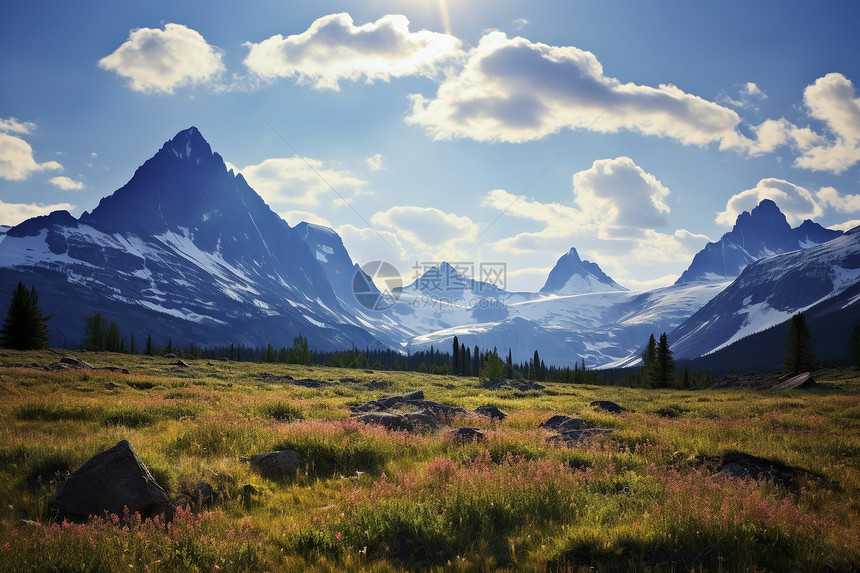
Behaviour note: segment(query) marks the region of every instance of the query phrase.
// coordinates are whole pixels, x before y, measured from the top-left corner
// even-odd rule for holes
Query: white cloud
[[[332,224],[326,219],[313,212],[300,210],[290,210],[280,212],[279,214],[290,226],[294,226],[302,222],[307,222],[332,228]]]
[[[519,31],[532,22],[524,18],[519,18],[512,21],[512,27],[514,31]]]
[[[342,239],[346,248],[354,262],[362,265],[372,261],[383,260],[402,270],[415,262],[414,255],[410,261],[410,255],[397,234],[391,231],[366,227],[362,228],[349,224],[339,226],[335,229]]]
[[[575,202],[589,219],[604,226],[649,228],[660,227],[667,223],[666,217],[670,210],[665,201],[670,192],[655,176],[646,172],[627,157],[621,157],[614,159],[595,160],[590,169],[576,173],[573,177],[573,181]]]
[[[843,223],[836,225],[831,225],[830,228],[838,230],[847,231],[851,230],[859,226],[860,226],[860,220],[850,220]]]
[[[404,15],[386,15],[374,22],[356,26],[348,13],[339,13],[318,18],[304,33],[285,37],[279,34],[257,43],[246,42],[249,52],[244,64],[255,74],[267,80],[283,77],[294,77],[301,83],[310,84],[319,89],[339,90],[339,80],[359,81],[362,77],[369,83],[377,80],[388,81],[393,77],[420,75],[434,77],[444,62],[460,54],[460,40],[450,35],[427,31],[409,32],[409,20]]]
[[[435,208],[411,206],[395,206],[383,211],[375,213],[371,218],[371,222],[375,225],[393,230],[399,238],[406,240],[414,246],[417,255],[425,261],[427,257],[435,261],[447,260],[452,261],[467,258],[466,250],[478,237],[478,226],[468,217],[445,212]]]
[[[817,193],[817,199],[824,205],[828,205],[838,212],[842,213],[851,214],[860,212],[860,194],[846,195],[841,193],[833,187],[823,187]]]
[[[795,162],[795,166],[816,170],[841,173],[860,161],[860,98],[857,98],[853,83],[840,73],[830,73],[808,86],[804,93],[804,102],[812,118],[822,121],[832,136],[831,138],[810,131],[800,130],[793,134],[794,143],[799,149],[800,155]]]
[[[79,190],[84,188],[85,186],[82,182],[74,180],[69,177],[65,176],[56,176],[48,180],[49,183],[63,190]]]
[[[256,165],[251,165],[238,170],[231,166],[227,167],[242,173],[249,185],[257,191],[269,205],[290,204],[312,207],[319,205],[321,197],[328,196],[332,201],[333,206],[344,205],[342,197],[348,201],[357,196],[370,193],[365,189],[368,183],[346,170],[339,170],[327,167],[322,161],[295,156],[287,158],[269,158]],[[333,187],[340,196],[331,191]]]
[[[385,170],[385,167],[383,167],[382,158],[381,154],[378,153],[365,159],[369,169],[373,171],[378,171]]]
[[[47,170],[63,170],[62,165],[55,161],[48,161],[40,164],[33,158],[33,149],[27,142],[20,138],[6,133],[0,133],[0,178],[15,181],[25,180],[34,173]]]
[[[413,106],[408,122],[422,126],[437,139],[470,138],[480,141],[522,142],[539,139],[563,129],[589,128],[602,132],[634,131],[647,135],[671,137],[685,144],[702,145],[733,138],[740,118],[735,111],[685,92],[673,85],[645,86],[622,82],[605,74],[601,64],[592,53],[573,47],[558,47],[532,42],[520,37],[510,39],[503,32],[493,31],[486,34],[469,54],[466,65],[459,74],[449,76],[440,86],[434,99],[428,99],[419,94],[411,95]]]
[[[738,97],[729,96],[727,92],[722,92],[717,98],[718,102],[727,104],[739,108],[747,108],[758,109],[757,101],[763,101],[769,97],[753,82],[746,82],[738,91]]]
[[[0,118],[0,132],[9,133],[15,133],[23,135],[31,134],[35,129],[35,124],[31,122],[21,122],[13,117],[6,119]]]
[[[62,203],[46,205],[42,204],[30,204],[6,203],[0,200],[0,224],[9,225],[14,226],[30,218],[42,215],[46,215],[57,210],[65,210],[70,211],[76,207],[69,203]]]
[[[106,70],[113,71],[129,80],[129,85],[134,91],[172,94],[176,88],[203,84],[214,80],[225,71],[221,50],[207,43],[200,33],[181,24],[167,23],[163,29],[141,28],[132,30],[127,40],[111,54],[99,60],[98,66]]]
[[[805,188],[780,179],[768,178],[759,181],[755,187],[736,194],[729,199],[725,210],[717,214],[716,222],[728,226],[733,226],[739,214],[745,211],[750,211],[764,199],[771,199],[777,204],[790,224],[796,225],[804,220],[820,216],[824,213],[822,207],[810,191]]]
[[[760,89],[755,83],[751,82],[747,82],[741,90],[741,94],[748,97],[762,100],[767,99],[768,96],[763,92]]]

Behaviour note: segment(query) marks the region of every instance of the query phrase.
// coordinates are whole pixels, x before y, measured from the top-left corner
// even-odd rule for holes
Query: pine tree
[[[86,320],[84,346],[85,350],[92,351],[102,351],[106,349],[108,325],[107,320],[101,313],[97,311],[91,315]]]
[[[675,375],[675,363],[668,342],[667,335],[665,332],[661,334],[656,350],[656,358],[655,375],[651,382],[653,386],[664,388],[669,386],[673,382]]]
[[[463,362],[463,374],[467,376],[471,376],[472,370],[472,365],[471,367],[472,362],[471,349],[467,348],[465,350],[465,356]]]
[[[271,343],[268,343],[267,352],[267,362],[276,362],[276,354],[274,349]]]
[[[135,341],[134,331],[132,331],[130,336],[130,340],[129,353],[132,354],[137,354],[136,342]]]
[[[104,350],[111,352],[122,352],[122,344],[121,335],[118,323],[115,321],[111,321],[106,332]]]
[[[148,334],[146,344],[145,350],[145,354],[149,356],[153,356],[154,355],[154,351],[151,336],[152,335]]]
[[[531,379],[540,381],[541,377],[541,368],[540,364],[541,364],[539,356],[538,350],[535,350],[533,358],[533,373]]]
[[[509,350],[506,361],[506,379],[513,379],[513,370],[512,355],[510,347]]]
[[[42,349],[48,347],[49,335],[45,322],[52,317],[43,317],[38,302],[38,294],[34,285],[29,292],[20,280],[17,287],[13,290],[12,297],[6,318],[0,330],[0,345],[6,348],[21,350]]]
[[[288,361],[291,364],[311,365],[311,353],[308,348],[308,342],[307,338],[300,335],[294,337],[293,343],[293,347],[290,349]],[[240,354],[241,352],[241,344],[240,346]]]
[[[459,375],[463,376],[466,375],[466,351],[464,343],[461,343],[460,348],[460,360],[459,358],[460,370]]]
[[[455,335],[453,339],[452,355],[453,359],[452,366],[452,374],[456,376],[460,374],[459,361],[459,344],[458,337]]]
[[[796,374],[809,371],[814,370],[816,366],[816,361],[812,336],[806,324],[803,313],[798,313],[793,316],[789,324],[788,333],[788,340],[786,344],[787,355],[783,367],[783,372],[787,374]]]
[[[652,381],[656,374],[657,343],[653,334],[651,334],[646,348],[641,356],[643,362],[642,375],[642,383],[645,387],[651,385]]]

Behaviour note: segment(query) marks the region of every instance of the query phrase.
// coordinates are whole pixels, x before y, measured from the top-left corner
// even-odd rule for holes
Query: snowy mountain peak
[[[432,266],[424,271],[422,275],[415,280],[408,286],[394,290],[419,292],[433,296],[445,296],[449,293],[455,292],[469,291],[482,296],[493,296],[501,292],[501,288],[494,284],[473,279],[464,275],[465,272],[474,273],[473,265],[452,265],[445,260],[437,266]]]
[[[576,249],[572,247],[568,252],[560,257],[555,266],[550,272],[546,282],[539,292],[556,292],[566,294],[573,294],[618,291],[628,290],[619,285],[610,277],[604,273],[598,264],[581,259]]]
[[[797,228],[791,228],[785,216],[771,199],[765,199],[749,212],[744,212],[739,215],[731,231],[724,234],[719,241],[707,244],[703,250],[696,254],[690,266],[675,283],[678,284],[697,281],[727,280],[738,276],[747,265],[764,257],[810,247],[827,242],[841,235],[841,231],[827,229],[811,221],[806,221]]]
[[[196,127],[193,126],[178,133],[169,141],[164,144],[162,151],[171,153],[180,159],[190,159],[200,157],[211,157],[213,154],[210,146]]]

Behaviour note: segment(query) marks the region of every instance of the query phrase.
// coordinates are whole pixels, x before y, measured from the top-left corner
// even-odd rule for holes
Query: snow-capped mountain
[[[135,331],[141,341],[150,333],[157,345],[172,337],[175,343],[264,345],[269,342],[289,346],[295,334],[306,334],[312,347],[320,349],[379,344],[340,303],[322,267],[311,253],[304,238],[277,216],[242,178],[228,169],[195,127],[178,133],[137,170],[129,182],[77,220],[65,211],[31,219],[9,230],[0,241],[0,292],[10,292],[19,279],[38,288],[45,313],[54,316],[49,325],[54,345],[83,339],[84,318],[97,310],[118,321],[124,332]]]
[[[860,228],[856,228],[824,244],[762,259],[746,267],[738,278],[668,336],[676,356],[680,358],[694,358],[718,350],[750,335],[784,322],[797,312],[803,312],[827,301],[856,286],[860,280]],[[860,297],[854,296],[840,305],[843,310],[856,306]]]
[[[561,256],[549,274],[546,282],[539,292],[555,292],[563,294],[572,294],[614,291],[627,289],[617,284],[612,278],[605,274],[598,264],[580,258],[575,248],[571,248],[568,253]]]
[[[842,232],[825,228],[809,220],[804,221],[800,226],[793,228],[789,225],[784,215],[772,200],[765,199],[749,212],[744,212],[739,215],[732,230],[724,234],[719,241],[707,244],[704,249],[695,255],[689,268],[679,278],[675,284],[697,281],[723,280],[736,278],[746,266],[755,261],[767,256],[809,247],[829,241],[839,236]]]

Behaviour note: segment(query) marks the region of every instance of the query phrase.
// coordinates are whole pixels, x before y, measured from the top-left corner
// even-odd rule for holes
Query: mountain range
[[[697,254],[675,285],[645,292],[630,292],[603,272],[597,263],[582,260],[574,247],[560,257],[539,293],[506,291],[496,275],[443,262],[427,268],[409,285],[387,283],[380,291],[381,267],[361,268],[351,257],[337,232],[305,222],[291,227],[266,205],[240,174],[230,171],[194,126],[177,134],[136,171],[129,182],[77,219],[64,210],[30,219],[12,228],[0,227],[0,293],[10,293],[19,280],[37,287],[55,345],[75,345],[83,339],[85,318],[97,310],[119,322],[125,334],[134,331],[140,341],[150,334],[157,345],[172,341],[207,346],[231,344],[290,346],[294,335],[303,334],[313,349],[330,350],[353,347],[392,348],[403,353],[433,347],[448,349],[454,336],[473,347],[511,349],[515,360],[527,360],[538,348],[546,364],[569,365],[585,360],[591,367],[635,364],[644,341],[653,333],[667,332],[678,358],[695,358],[724,349],[734,342],[778,324],[800,310],[812,312],[836,298],[842,301],[841,316],[857,312],[857,297],[842,300],[842,293],[855,289],[860,275],[860,232],[841,233],[808,221],[793,229],[773,201],[767,200],[739,216],[732,230]]]

